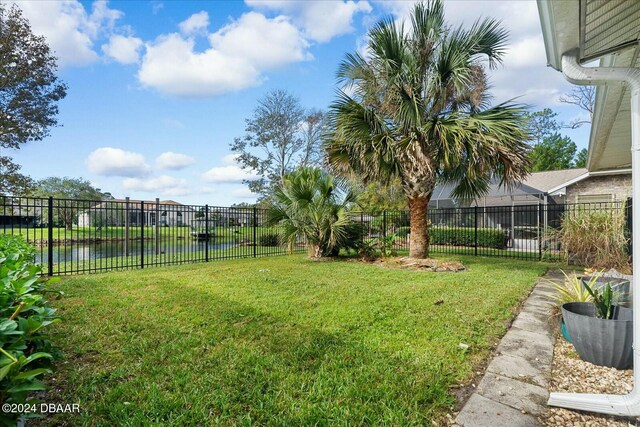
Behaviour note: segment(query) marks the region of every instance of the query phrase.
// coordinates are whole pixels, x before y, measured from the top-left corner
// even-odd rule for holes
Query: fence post
[[[125,240],[124,244],[125,252],[125,257],[130,256],[130,198],[126,196],[125,201]]]
[[[206,205],[205,206],[205,261],[208,262],[209,260],[209,242],[210,238],[209,233],[209,208],[208,204]]]
[[[387,230],[387,225],[386,210],[383,210],[383,238],[387,239],[386,238]]]
[[[364,225],[364,220],[363,216],[364,214],[361,210],[360,217],[360,223],[363,231],[362,234],[362,242],[363,244],[365,240]],[[369,234],[370,230],[367,230],[367,237]]]
[[[542,260],[542,235],[541,226],[542,220],[541,222],[541,217],[543,213],[541,208],[541,204],[539,201],[538,206],[538,216],[537,220],[538,236],[538,245],[539,259]]]
[[[141,218],[140,221],[140,266],[143,270],[144,268],[144,228],[145,222],[144,201],[141,200],[140,205]]]
[[[160,250],[160,230],[159,226],[160,218],[160,199],[156,197],[155,212],[155,251],[156,255],[159,255],[161,251]]]
[[[253,258],[257,257],[257,244],[258,246],[257,237],[257,209],[254,205],[253,212]]]
[[[478,254],[478,208],[476,204],[474,207],[474,255],[477,256]]]
[[[47,250],[47,258],[48,276],[53,276],[53,197],[50,196],[48,199],[48,207],[47,220],[48,224]]]

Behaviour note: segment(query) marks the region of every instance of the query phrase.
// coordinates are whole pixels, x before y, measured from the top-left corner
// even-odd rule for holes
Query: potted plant
[[[563,304],[573,302],[593,302],[593,298],[585,288],[583,282],[585,278],[573,273],[569,275],[563,271],[564,279],[559,282],[551,281],[547,282],[553,287],[554,291],[548,295],[556,301],[556,308],[554,318],[556,318],[563,337],[570,343],[571,339],[567,330],[562,314],[561,308]]]
[[[592,290],[593,289],[602,290],[607,284],[611,284],[613,290],[616,297],[615,300],[614,305],[619,305],[627,307],[631,307],[630,288],[630,280],[619,277],[612,277],[606,276],[604,272],[599,272],[594,269],[587,269],[584,276],[581,278],[582,282],[588,284]]]
[[[569,302],[562,305],[562,316],[572,343],[582,359],[597,365],[612,367],[619,369],[627,369],[632,367],[633,361],[633,336],[632,309],[615,304],[619,297],[610,283],[606,283],[601,289],[593,288],[588,284],[583,282],[584,287],[593,299],[593,302]]]

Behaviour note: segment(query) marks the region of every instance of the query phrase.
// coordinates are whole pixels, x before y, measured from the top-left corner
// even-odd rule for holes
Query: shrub
[[[607,269],[614,268],[624,272],[630,272],[627,250],[627,238],[625,234],[625,220],[624,209],[618,208],[595,210],[588,210],[581,207],[576,207],[564,213],[560,229],[550,237],[557,237],[567,255],[568,260],[572,263],[599,269]]]
[[[259,237],[259,245],[261,246],[272,247],[278,246],[280,241],[279,235],[275,233],[266,233],[268,234],[264,234]]]
[[[448,227],[430,227],[430,244],[439,245],[464,246],[474,247],[476,243],[475,238],[476,228],[466,227],[458,227],[454,228]],[[500,249],[505,249],[505,236],[503,230],[490,228],[477,228],[477,245],[480,247],[486,247]]]
[[[350,218],[349,210],[354,204],[357,195],[351,191],[343,192],[335,178],[319,168],[299,168],[283,177],[280,183],[274,187],[272,198],[273,204],[269,207],[267,225],[280,225],[282,241],[288,243],[290,248],[296,243],[301,235],[306,238],[310,257],[318,258],[335,254],[343,247],[349,244],[348,237],[348,228],[352,222]]]
[[[48,338],[46,331],[47,326],[59,320],[54,309],[49,306],[44,295],[48,292],[47,285],[53,281],[41,277],[41,267],[34,264],[34,249],[17,236],[0,236],[0,402],[11,404],[35,404],[37,400],[29,396],[31,392],[46,389],[40,380],[46,373],[50,373],[49,365],[55,351]],[[3,412],[0,415],[0,425],[14,425],[22,414]],[[27,418],[37,416],[28,413]]]

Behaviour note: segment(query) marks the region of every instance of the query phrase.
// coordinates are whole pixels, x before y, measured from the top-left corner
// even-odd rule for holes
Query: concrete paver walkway
[[[548,390],[554,343],[553,322],[549,321],[553,307],[553,301],[548,295],[553,290],[544,280],[540,279],[509,330],[502,339],[496,350],[496,355],[489,365],[474,394],[470,397],[457,417],[455,427],[518,427],[541,426],[536,416],[543,415],[546,411],[546,404],[549,394]],[[560,272],[550,272],[543,278],[554,280],[563,278]]]

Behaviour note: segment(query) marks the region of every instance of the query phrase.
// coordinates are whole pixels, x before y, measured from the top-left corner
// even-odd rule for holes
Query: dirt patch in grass
[[[373,261],[373,263],[385,268],[396,269],[400,269],[416,271],[445,272],[459,272],[468,270],[461,262],[453,260],[446,260],[429,258],[425,259],[420,259],[408,257],[389,257],[387,258],[383,258]]]

